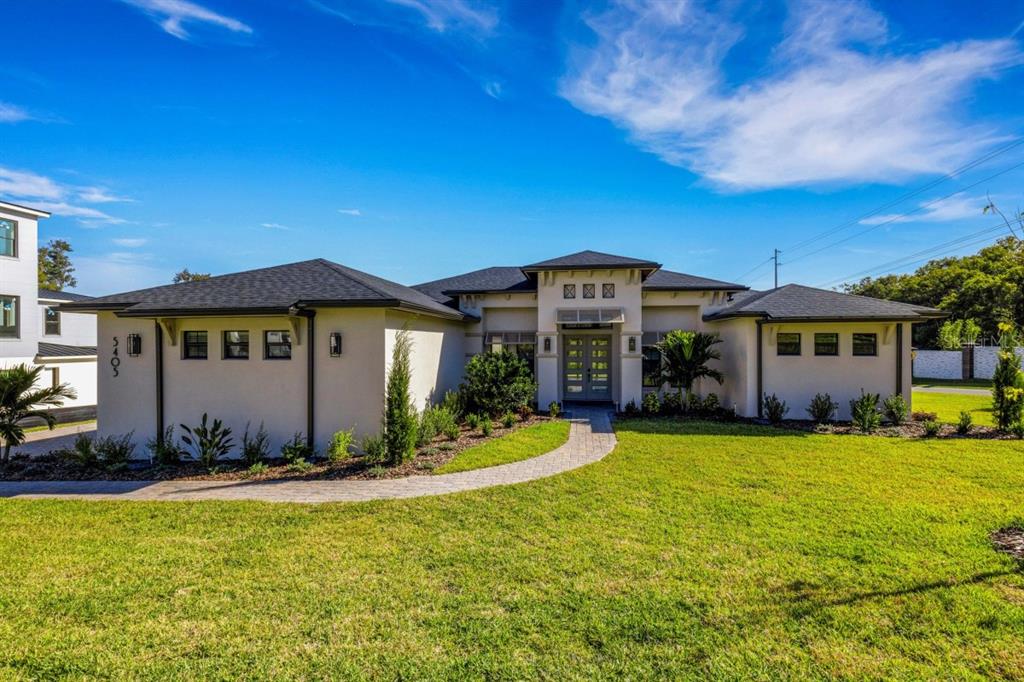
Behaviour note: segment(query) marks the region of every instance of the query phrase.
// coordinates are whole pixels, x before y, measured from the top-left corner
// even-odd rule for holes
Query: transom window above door
[[[595,284],[583,284],[583,299],[591,299],[595,298]]]
[[[576,284],[563,284],[563,299],[576,299]]]

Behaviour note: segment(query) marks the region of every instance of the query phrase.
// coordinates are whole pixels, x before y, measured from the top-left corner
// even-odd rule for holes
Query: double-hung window
[[[208,355],[208,333],[205,331],[185,331],[183,334],[183,359],[207,359]]]
[[[44,334],[49,336],[60,335],[61,331],[61,313],[53,307],[45,307],[44,330]]]
[[[249,331],[223,331],[223,359],[249,359]]]
[[[839,356],[839,337],[838,333],[814,333],[814,354],[817,356]]]
[[[290,332],[286,331],[264,331],[264,359],[273,360],[286,359],[290,359],[292,355],[292,350]]]
[[[18,253],[17,244],[17,232],[18,226],[17,222],[9,219],[0,218],[0,256],[17,257]]]
[[[877,334],[873,333],[854,333],[853,336],[852,354],[855,356],[877,356]]]
[[[19,325],[20,299],[18,296],[0,295],[0,338],[19,338]]]
[[[782,356],[797,356],[801,355],[801,335],[798,333],[778,333],[776,339],[777,355]]]

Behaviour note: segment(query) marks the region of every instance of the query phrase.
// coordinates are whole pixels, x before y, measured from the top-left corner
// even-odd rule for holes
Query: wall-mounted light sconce
[[[129,356],[134,357],[141,355],[142,345],[142,339],[140,334],[133,334],[128,334],[127,341],[127,351]]]
[[[630,336],[628,340],[628,351],[635,354],[637,346],[636,341],[636,336]]]
[[[340,357],[342,354],[342,336],[340,332],[331,332],[329,336],[329,351],[330,357]]]
[[[544,337],[543,348],[544,346],[544,352],[547,353],[551,352],[551,337]]]

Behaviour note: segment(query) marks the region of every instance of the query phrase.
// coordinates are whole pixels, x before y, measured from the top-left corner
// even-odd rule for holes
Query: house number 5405
[[[112,356],[110,360],[110,364],[112,368],[114,377],[118,377],[119,373],[118,368],[120,364],[119,351],[119,339],[115,336],[113,339],[113,345]]]

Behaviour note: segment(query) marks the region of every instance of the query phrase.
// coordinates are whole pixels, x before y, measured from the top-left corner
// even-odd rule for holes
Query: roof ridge
[[[313,259],[327,266],[339,274],[348,278],[369,289],[376,294],[384,298],[390,299],[394,298],[393,294],[385,291],[374,285],[368,283],[359,278],[355,277],[346,270],[363,275],[369,275],[369,273],[365,273],[334,262],[323,258]],[[401,286],[406,286],[396,283],[392,283]]]

